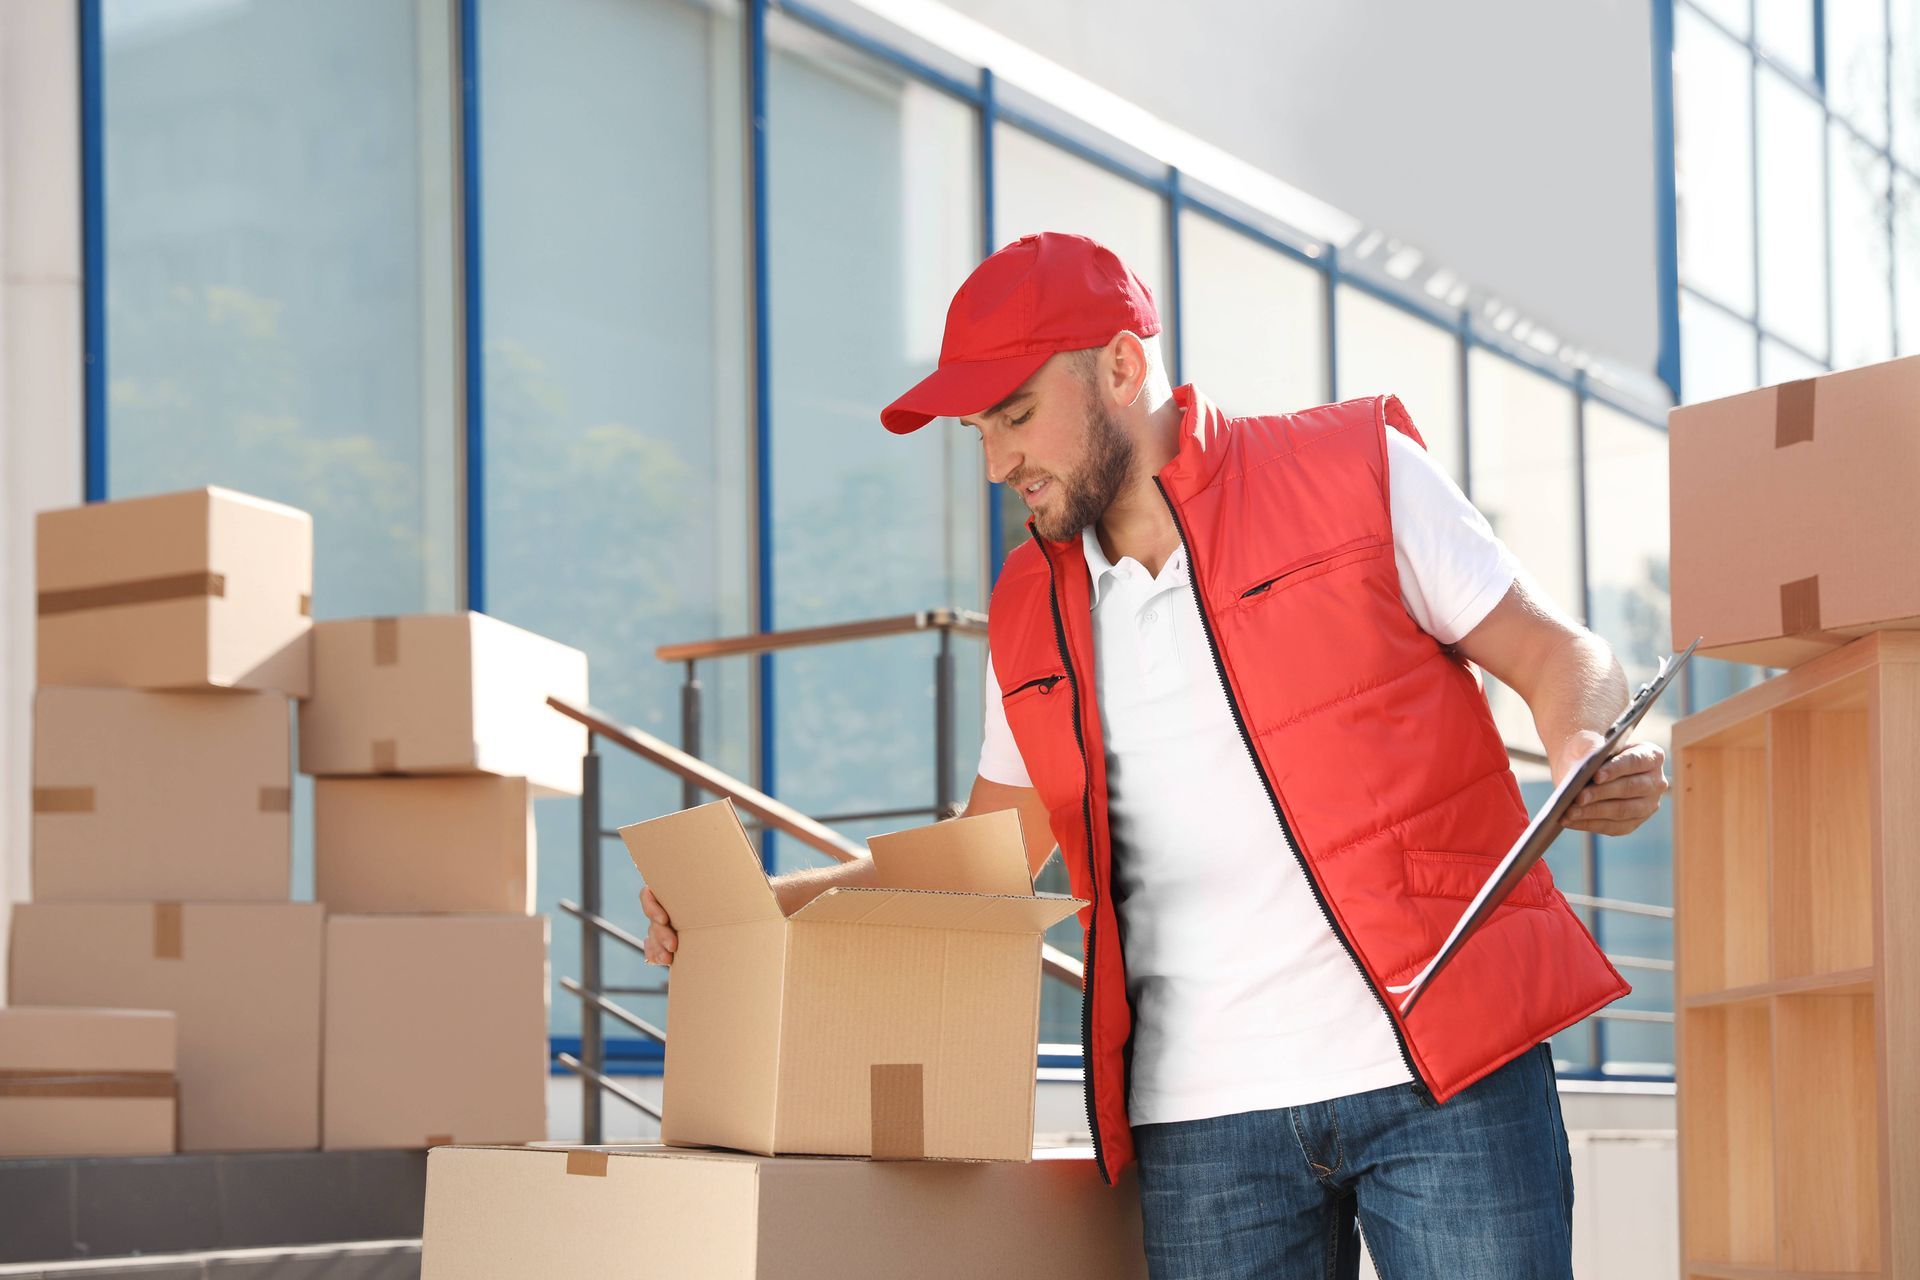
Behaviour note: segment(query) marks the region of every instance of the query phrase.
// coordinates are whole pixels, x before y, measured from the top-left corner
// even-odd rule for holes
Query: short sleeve
[[[1518,561],[1456,484],[1422,447],[1396,429],[1387,427],[1389,484],[1395,555],[1403,603],[1416,622],[1442,644],[1453,645],[1476,627],[1505,595],[1520,572]]]
[[[1000,687],[993,668],[990,650],[987,661],[984,695],[984,727],[978,775],[990,781],[1010,786],[1031,787],[1032,782],[1011,731],[1006,715]]]

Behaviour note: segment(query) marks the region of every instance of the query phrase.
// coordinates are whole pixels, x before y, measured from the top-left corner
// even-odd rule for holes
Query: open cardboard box
[[[1026,1164],[888,1163],[806,1157],[776,1158],[645,1145],[599,1149],[437,1147],[429,1153],[421,1269],[424,1280],[524,1280],[531,1276],[607,1276],[641,1274],[721,1280],[869,1280],[1046,1277],[1050,1280],[1144,1280],[1146,1274],[1137,1186],[1129,1169],[1114,1188],[1104,1183],[1087,1148],[1035,1152]]]
[[[727,1146],[761,1154],[804,1153],[898,1159],[1027,1160],[1031,1157],[1043,933],[1084,904],[1070,896],[1034,893],[1016,812],[1004,810],[871,839],[877,887],[832,889],[785,916],[731,803],[723,800],[620,829],[636,866],[673,917],[680,940],[670,982],[662,1138],[669,1144]]]

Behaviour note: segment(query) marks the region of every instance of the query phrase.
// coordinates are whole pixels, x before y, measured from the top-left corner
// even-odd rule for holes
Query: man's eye
[[[1019,418],[1010,420],[1009,426],[1018,426],[1023,424],[1030,419],[1035,410],[1030,409]]]

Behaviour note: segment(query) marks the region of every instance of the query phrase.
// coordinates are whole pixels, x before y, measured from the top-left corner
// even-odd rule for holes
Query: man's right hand
[[[643,911],[651,923],[643,941],[646,962],[650,964],[671,965],[677,948],[678,939],[667,912],[649,887],[643,887],[640,900]]]

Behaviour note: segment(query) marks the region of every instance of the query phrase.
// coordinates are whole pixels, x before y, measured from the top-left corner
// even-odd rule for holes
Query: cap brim
[[[957,417],[986,411],[1019,387],[1055,353],[1043,351],[980,361],[957,361],[944,365],[894,401],[880,415],[883,425],[894,434],[909,434],[939,416]]]

